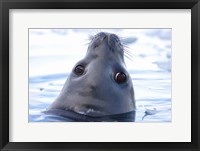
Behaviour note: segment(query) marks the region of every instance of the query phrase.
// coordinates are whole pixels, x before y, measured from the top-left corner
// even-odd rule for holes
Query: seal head
[[[93,117],[98,117],[116,115],[127,113],[135,111],[135,105],[134,92],[131,78],[126,69],[126,66],[124,60],[124,49],[118,36],[110,33],[100,32],[92,38],[87,51],[86,55],[83,59],[76,63],[70,74],[59,95],[55,101],[50,105],[49,110],[56,109],[71,111],[80,114]]]

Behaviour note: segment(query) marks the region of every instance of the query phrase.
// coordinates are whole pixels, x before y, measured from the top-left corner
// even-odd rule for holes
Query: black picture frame
[[[199,0],[95,0],[97,1],[91,0],[0,0],[0,70],[0,147],[2,151],[6,151],[10,150],[13,151],[17,150],[20,151],[31,150],[35,151],[42,150],[125,150],[144,151],[148,150],[171,151],[175,150],[176,151],[200,151],[200,128],[200,110],[199,112],[200,107],[199,96],[198,92],[200,84],[199,78],[200,72],[200,61],[197,61],[200,57],[200,4]],[[71,143],[67,142],[55,142],[51,143],[45,142],[9,142],[9,9],[191,9],[191,51],[192,56],[191,60],[191,70],[192,68],[191,77],[191,92],[192,96],[191,99],[192,103],[191,110],[192,111],[191,116],[192,121],[191,124],[191,142],[143,142],[137,143],[123,142],[119,143],[115,142],[97,142],[91,143],[75,142]]]

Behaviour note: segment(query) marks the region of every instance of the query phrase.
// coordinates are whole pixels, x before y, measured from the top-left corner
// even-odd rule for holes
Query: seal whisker
[[[131,55],[133,54],[129,51],[131,50],[129,50],[125,48],[124,47],[124,52],[125,52],[130,55]]]
[[[91,41],[92,40],[100,33],[102,32],[101,29],[95,29],[93,33],[89,34],[88,39],[89,40]]]
[[[90,40],[90,41],[94,39],[94,35],[88,35],[88,39],[86,40]]]
[[[132,58],[134,58],[132,54],[132,53],[129,52],[125,50],[124,52],[125,54],[126,55]]]
[[[88,40],[90,40],[90,41],[94,39],[95,37],[100,31],[99,30],[101,29],[94,29],[92,34],[91,32],[88,36]]]
[[[94,34],[93,33],[94,37],[99,33],[102,32],[102,29],[95,29]]]
[[[126,45],[122,45],[124,46],[124,50],[128,53],[133,57],[136,57],[136,55],[135,55],[130,51],[135,51],[128,46]]]
[[[134,61],[134,56],[129,50],[125,49],[124,48],[124,52],[125,58],[126,56],[129,60]]]
[[[129,56],[125,54],[124,55],[125,57],[131,61],[134,61],[134,59]]]

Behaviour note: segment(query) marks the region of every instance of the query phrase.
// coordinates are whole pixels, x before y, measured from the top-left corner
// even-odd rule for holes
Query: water
[[[172,106],[171,97],[171,29],[29,29],[29,122],[48,121],[41,112],[45,110],[55,99],[58,95],[74,65],[77,61],[83,58],[87,50],[88,36],[93,35],[100,31],[105,31],[117,34],[122,38],[122,42],[129,48],[125,48],[133,55],[125,58],[126,65],[134,86],[137,110],[136,111],[136,122],[171,122],[171,110]],[[63,121],[63,118],[57,118],[57,121]]]

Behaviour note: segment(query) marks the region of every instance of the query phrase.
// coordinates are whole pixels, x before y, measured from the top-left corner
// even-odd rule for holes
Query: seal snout
[[[123,46],[122,45],[118,36],[114,34],[109,34],[108,37],[108,44],[109,48],[113,51],[113,48],[119,47]]]
[[[122,48],[122,45],[119,37],[115,34],[103,32],[102,32],[98,33],[98,34],[94,36],[94,38],[92,42],[93,48],[96,48],[100,46],[100,45],[104,45],[108,46],[110,50],[114,51],[113,47],[114,48],[118,47]]]

